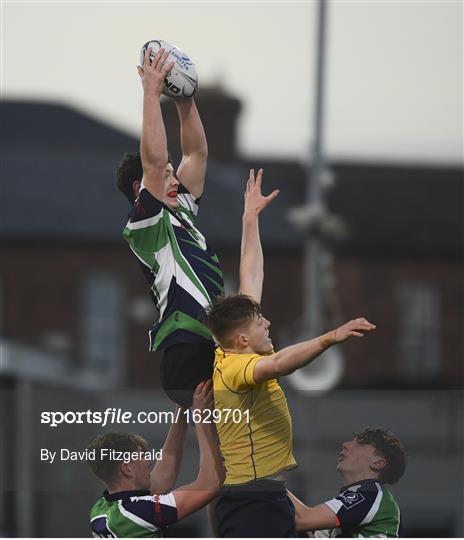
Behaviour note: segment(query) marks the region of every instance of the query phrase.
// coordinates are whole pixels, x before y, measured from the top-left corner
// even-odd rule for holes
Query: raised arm
[[[365,333],[375,330],[376,326],[367,321],[364,317],[349,321],[344,325],[322,336],[287,347],[276,353],[262,358],[256,363],[253,373],[254,380],[258,384],[271,379],[290,374],[308,364],[328,348],[333,345],[343,342],[352,337],[362,338]]]
[[[259,213],[279,194],[279,190],[274,190],[269,196],[263,196],[261,190],[263,172],[260,168],[255,180],[255,173],[251,168],[245,194],[244,211],[242,221],[242,234],[240,268],[239,274],[240,278],[240,283],[239,292],[249,296],[259,303],[261,299],[264,276],[264,262],[259,230]]]
[[[180,123],[180,136],[182,152],[183,156],[177,172],[178,178],[181,182],[195,198],[199,198],[203,192],[206,170],[208,152],[207,141],[201,120],[195,103],[193,99],[176,99],[175,101]]]
[[[296,531],[311,531],[321,529],[331,529],[340,526],[336,515],[329,507],[324,504],[317,505],[316,507],[308,507],[294,495],[289,491],[287,489],[287,493],[295,507],[295,511]]]
[[[174,414],[177,421],[173,422],[170,428],[162,450],[162,460],[157,462],[151,474],[150,481],[150,491],[154,494],[164,494],[172,490],[178,476],[181,464],[186,435],[188,426],[184,408],[177,406]]]
[[[200,454],[199,472],[195,481],[190,484],[180,487],[173,492],[176,501],[177,511],[177,516],[179,520],[198,510],[210,502],[218,495],[220,486],[224,480],[224,469],[219,449],[217,435],[213,424],[201,421],[196,424],[196,429]],[[193,397],[193,410],[198,411],[205,411],[214,407],[212,381],[198,384]]]
[[[151,64],[149,58],[152,49],[148,48],[145,55],[143,66],[136,66],[142,81],[144,94],[143,103],[143,119],[140,144],[140,149],[143,172],[143,184],[153,196],[162,201],[164,196],[165,184],[165,171],[168,161],[167,139],[160,104],[160,97],[165,77],[173,66],[175,62],[165,63],[169,53],[162,49],[157,52]]]

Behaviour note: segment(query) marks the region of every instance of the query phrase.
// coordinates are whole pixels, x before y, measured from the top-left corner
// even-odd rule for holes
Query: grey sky
[[[176,44],[190,55],[196,64],[202,85],[219,82],[231,93],[243,99],[244,107],[240,123],[240,148],[244,154],[286,155],[304,159],[308,152],[313,116],[314,60],[316,4],[312,2],[28,2],[2,1],[2,94],[4,98],[54,99],[73,105],[137,135],[141,118],[141,88],[135,67],[141,45],[149,39],[161,38]],[[455,163],[462,160],[463,130],[463,3],[459,1],[372,1],[334,1],[329,4],[326,110],[326,147],[329,155],[338,157]]]

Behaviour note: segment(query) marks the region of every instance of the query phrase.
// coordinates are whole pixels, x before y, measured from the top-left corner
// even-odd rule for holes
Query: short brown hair
[[[224,297],[222,296],[217,297],[212,304],[205,309],[204,316],[204,321],[211,332],[221,345],[227,345],[231,333],[245,323],[248,322],[261,315],[261,309],[259,304],[249,296],[242,294],[238,294]]]
[[[143,175],[143,169],[140,152],[135,152],[133,153],[125,153],[120,162],[117,164],[115,173],[116,175],[116,182],[118,190],[124,194],[132,205],[135,201],[133,186],[134,181],[142,181]],[[168,154],[168,163],[173,164],[172,159],[170,154]]]
[[[148,451],[150,445],[144,438],[136,434],[118,432],[114,432],[97,436],[87,447],[87,451],[95,450],[95,460],[86,460],[95,475],[106,483],[116,480],[118,467],[122,461],[111,459],[106,455],[102,460],[101,453],[101,449],[115,450],[117,452],[127,452]]]
[[[380,455],[386,459],[386,466],[379,471],[379,481],[394,485],[402,477],[405,471],[407,463],[407,459],[406,452],[402,444],[396,436],[389,430],[384,430],[378,427],[367,427],[364,431],[354,434],[355,438],[360,444],[371,445],[375,448],[376,453]]]
[[[124,194],[131,204],[135,202],[135,197],[133,189],[133,181],[142,181],[143,171],[140,152],[135,152],[133,153],[125,153],[122,159],[117,165],[115,173],[116,173],[116,182],[118,190]]]

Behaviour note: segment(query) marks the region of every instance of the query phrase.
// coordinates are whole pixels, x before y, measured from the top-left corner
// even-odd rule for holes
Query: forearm
[[[182,460],[184,445],[188,426],[181,408],[178,422],[171,425],[169,432],[162,450],[162,459],[157,462],[151,474],[151,491],[154,493],[166,493],[172,489],[178,476]]]
[[[329,347],[336,343],[335,334],[335,330],[322,336],[287,347],[275,354],[274,361],[277,375],[287,375],[307,365]]]
[[[164,170],[168,160],[167,141],[164,123],[162,115],[159,96],[149,92],[145,92],[143,102],[143,118],[140,147],[141,157],[144,173],[148,169],[156,167]]]
[[[264,261],[259,229],[259,219],[256,210],[251,212],[245,212],[242,219],[242,233],[241,248],[240,269],[239,273],[240,279],[240,292],[253,297],[256,301],[260,302],[262,293],[262,288],[264,277]]]
[[[192,98],[187,100],[175,100],[180,122],[180,136],[182,152],[184,156],[189,156],[193,154],[197,154],[206,157],[208,152],[207,142],[206,137],[200,117],[197,108]]]
[[[296,526],[297,530],[301,530],[301,524],[303,520],[306,511],[309,508],[299,499],[291,492],[287,489],[287,493],[295,509],[295,518]]]
[[[219,449],[217,434],[212,424],[206,424],[201,422],[196,425],[200,455],[199,472],[195,484],[196,488],[201,490],[214,491],[218,490],[224,480],[225,473],[222,458]]]
[[[314,507],[308,507],[287,489],[287,493],[295,508],[295,513],[296,531],[311,531],[321,529],[327,529],[341,526],[336,515],[329,507],[324,504],[320,504]]]

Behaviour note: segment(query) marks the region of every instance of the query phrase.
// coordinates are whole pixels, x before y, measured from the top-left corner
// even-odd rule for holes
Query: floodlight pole
[[[317,46],[315,111],[314,137],[312,147],[312,160],[307,161],[306,182],[306,194],[308,203],[321,206],[325,210],[325,202],[321,179],[324,168],[324,161],[322,148],[323,142],[324,96],[324,71],[327,0],[319,0],[318,5]],[[321,318],[322,298],[321,260],[324,254],[324,247],[317,232],[311,233],[305,241],[304,250],[304,262],[303,271],[304,275],[303,316],[304,330],[309,331],[313,337],[321,333],[322,322]]]

